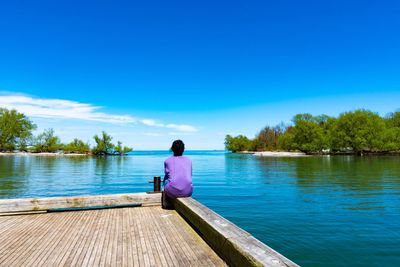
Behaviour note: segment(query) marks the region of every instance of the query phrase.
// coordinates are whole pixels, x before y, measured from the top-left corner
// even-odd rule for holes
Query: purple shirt
[[[167,195],[172,198],[181,197],[187,197],[192,195],[192,163],[190,159],[186,157],[182,156],[171,156],[164,162],[165,178],[168,182],[164,189]]]

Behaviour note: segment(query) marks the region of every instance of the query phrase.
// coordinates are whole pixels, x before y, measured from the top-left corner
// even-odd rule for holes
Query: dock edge
[[[82,208],[94,206],[109,206],[131,204],[139,204],[143,206],[161,205],[161,193],[147,194],[149,193],[132,193],[128,194],[121,194],[99,195],[82,196],[62,197],[37,198],[19,199],[10,199],[0,200],[0,215],[5,215],[13,213],[28,213],[44,211],[52,209],[78,208]]]
[[[294,267],[298,265],[288,259],[254,237],[250,234],[192,198],[179,198],[174,201],[175,209],[198,233],[212,248],[224,260],[231,266],[277,266]]]

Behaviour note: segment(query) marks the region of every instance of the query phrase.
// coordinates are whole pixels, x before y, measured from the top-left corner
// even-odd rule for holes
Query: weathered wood
[[[25,215],[4,216],[0,218],[0,230],[7,228],[0,236],[0,266],[158,266],[227,266],[218,256],[174,210],[164,210],[159,206],[147,207],[111,209]]]
[[[180,198],[175,200],[174,206],[177,211],[197,230],[200,235],[229,265],[234,266],[299,266],[288,259],[252,236],[247,232],[238,227],[213,211],[209,209],[192,198]]]
[[[95,196],[0,200],[0,214],[13,216],[0,216],[0,265],[13,265],[90,266],[224,266],[224,263],[214,252],[232,266],[297,266],[297,265],[224,218],[191,198],[181,198],[174,201],[175,211],[161,209],[161,194],[136,193],[136,194],[102,195]],[[42,214],[50,209],[83,208],[97,206],[115,206],[139,204],[147,208],[131,208],[127,207],[116,209],[93,210],[63,213]],[[18,216],[18,213],[30,214],[26,216]],[[203,239],[209,244],[214,251],[210,249]],[[189,222],[190,227],[182,218]]]
[[[109,206],[118,205],[141,204],[144,206],[161,205],[161,194],[159,193],[150,194],[144,193],[135,193],[131,194],[124,194],[102,195],[87,196],[67,197],[36,198],[26,199],[10,199],[0,200],[0,215],[11,213],[26,212],[34,212],[45,211],[50,209],[81,208],[95,206]]]

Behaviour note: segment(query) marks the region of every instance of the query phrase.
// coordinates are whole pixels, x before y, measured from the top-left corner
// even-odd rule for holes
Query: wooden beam
[[[22,212],[43,211],[51,209],[80,208],[95,206],[109,206],[118,205],[141,204],[142,206],[161,205],[161,193],[154,193],[150,194],[146,193],[134,193],[132,194],[121,194],[101,195],[83,196],[61,197],[41,198],[19,199],[8,199],[0,200],[0,214],[15,213]]]
[[[179,198],[174,201],[174,205],[177,212],[190,223],[199,234],[219,255],[223,259],[231,266],[289,266],[294,267],[298,265],[288,259],[252,236],[247,232],[237,226],[192,198]]]

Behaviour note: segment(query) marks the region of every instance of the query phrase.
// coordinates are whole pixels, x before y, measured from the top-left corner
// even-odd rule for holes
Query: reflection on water
[[[395,168],[395,157],[390,157],[384,160],[374,157],[359,158],[358,157],[315,157],[304,159],[299,159],[296,165],[296,175],[300,186],[311,188],[317,185],[318,188],[321,185],[342,186],[347,188],[347,189],[359,191],[384,189],[384,181],[385,169],[391,169]],[[396,183],[392,185],[398,186]]]
[[[327,157],[265,158],[248,155],[227,154],[219,151],[195,151],[187,153],[193,162],[194,197],[219,213],[231,220],[294,261],[304,266],[400,266],[400,157],[357,157],[347,156]],[[10,198],[97,194],[151,191],[152,185],[147,183],[154,175],[163,175],[163,161],[169,156],[168,152],[135,152],[129,156],[101,158],[87,157],[41,157],[7,156],[0,157],[0,198]]]
[[[21,158],[12,156],[6,157],[0,157],[0,198],[6,198],[10,196],[15,194],[15,192],[19,192],[23,190],[27,185],[27,177],[29,177],[30,171],[30,167],[29,158]]]
[[[96,175],[101,177],[102,178],[102,182],[107,182],[107,178],[109,175],[109,171],[111,166],[112,166],[114,157],[113,158],[100,157],[95,159],[95,173]]]
[[[125,156],[120,156],[122,157],[103,157],[93,158],[93,159],[95,163],[95,174],[96,176],[101,178],[101,182],[104,184],[110,183],[112,181],[113,177],[119,177],[124,176],[125,170],[130,167],[130,164],[134,163],[132,162],[131,162],[129,157]]]

